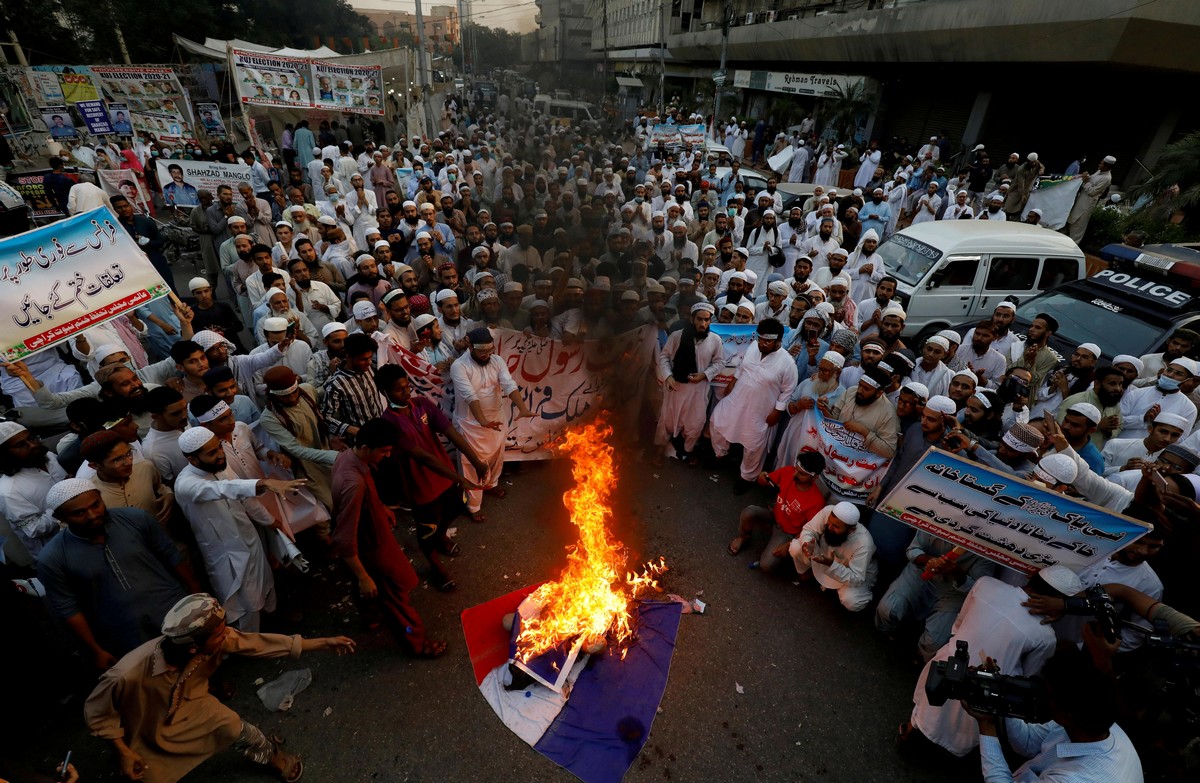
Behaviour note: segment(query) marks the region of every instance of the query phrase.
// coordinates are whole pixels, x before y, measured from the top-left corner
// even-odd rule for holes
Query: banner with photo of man
[[[113,132],[119,135],[128,136],[133,136],[133,129],[129,110],[127,104],[110,102],[107,105],[110,122]]]
[[[156,173],[162,189],[164,202],[169,206],[189,207],[199,205],[199,190],[208,190],[215,195],[218,186],[227,185],[236,191],[239,184],[250,182],[250,169],[246,165],[215,162],[157,159],[156,164]]]
[[[67,106],[63,105],[53,105],[40,107],[41,116],[52,139],[73,139],[79,135]]]
[[[152,201],[142,184],[132,170],[126,169],[99,169],[93,172],[97,178],[99,186],[110,196],[122,195],[127,198],[134,207],[135,214],[152,215],[153,211]]]
[[[308,59],[283,57],[262,53],[235,49],[232,53],[234,68],[233,80],[242,104],[307,108],[313,105],[309,81],[310,66]]]
[[[218,104],[210,102],[196,102],[195,108],[200,121],[200,129],[211,138],[222,138],[228,135]]]
[[[314,89],[314,105],[319,108],[344,112],[383,115],[382,95],[382,66],[339,65],[313,60],[311,64]]]
[[[188,98],[172,68],[147,66],[93,66],[89,69],[111,107],[119,104],[127,114],[131,127],[129,131],[116,130],[117,133],[130,134],[133,130],[147,132],[164,142],[173,143],[194,138]]]
[[[1028,576],[1045,567],[1061,564],[1078,573],[1111,556],[1149,531],[1150,525],[987,467],[933,447],[877,506],[877,511]]]

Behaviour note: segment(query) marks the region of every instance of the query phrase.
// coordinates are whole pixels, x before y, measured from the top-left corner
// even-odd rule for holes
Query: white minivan
[[[1045,228],[1016,222],[961,220],[924,222],[902,230],[880,245],[877,252],[884,258],[886,273],[897,279],[897,296],[907,312],[905,336],[918,336],[915,345],[934,332],[976,318],[990,317],[997,303],[1012,294],[1022,302],[1057,286],[1086,276],[1085,255],[1068,236]]]

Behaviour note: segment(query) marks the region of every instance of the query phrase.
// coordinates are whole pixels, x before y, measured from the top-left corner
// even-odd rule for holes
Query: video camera
[[[1086,590],[1083,595],[1069,597],[1065,599],[1065,614],[1074,615],[1090,615],[1095,618],[1106,640],[1111,643],[1116,641],[1122,624],[1120,613],[1113,600],[1104,590],[1102,586],[1096,585]]]
[[[1014,676],[978,669],[969,665],[970,656],[967,640],[958,640],[955,653],[948,661],[937,661],[932,664],[925,686],[925,692],[930,705],[942,707],[949,698],[961,701],[967,707],[999,717],[1013,717],[1029,723],[1041,723],[1049,720],[1049,707],[1044,686],[1040,678]]]

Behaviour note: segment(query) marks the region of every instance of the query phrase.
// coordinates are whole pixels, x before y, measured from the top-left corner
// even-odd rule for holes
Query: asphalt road
[[[672,568],[662,581],[667,591],[708,603],[707,613],[682,617],[670,678],[648,743],[626,781],[931,781],[972,779],[943,766],[911,761],[897,752],[893,739],[897,724],[907,716],[917,675],[909,648],[887,643],[872,629],[871,610],[850,616],[829,592],[748,569],[755,556],[749,550],[732,559],[725,551],[741,506],[770,501],[765,491],[734,497],[731,476],[674,462],[658,469],[631,458],[619,458],[615,533],[631,548],[630,565],[662,555]],[[401,656],[386,632],[363,632],[350,601],[350,580],[338,565],[310,574],[304,619],[296,626],[271,629],[316,636],[345,632],[359,640],[359,652],[347,658],[317,652],[299,660],[229,661],[222,670],[240,689],[230,705],[248,720],[288,739],[288,748],[305,756],[308,781],[570,781],[572,776],[532,750],[502,725],[475,687],[459,621],[460,611],[524,585],[555,577],[564,562],[564,549],[574,537],[560,498],[571,479],[565,462],[531,464],[511,477],[506,500],[485,500],[486,524],[459,520],[457,537],[464,554],[451,564],[460,588],[449,596],[422,586],[413,597],[432,634],[450,641],[451,651],[439,661],[419,661]],[[108,779],[114,763],[104,742],[87,736],[76,701],[29,747],[29,761],[50,770],[70,747],[86,781]],[[254,681],[307,665],[315,679],[288,713],[269,713],[256,698]],[[229,752],[202,765],[186,780],[234,783],[272,779]],[[424,573],[411,533],[401,525],[401,539]]]

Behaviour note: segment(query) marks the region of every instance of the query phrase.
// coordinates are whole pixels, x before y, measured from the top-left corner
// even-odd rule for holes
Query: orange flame
[[[516,641],[518,659],[527,661],[565,641],[581,636],[586,647],[601,643],[608,635],[618,646],[628,642],[633,632],[629,607],[631,601],[647,591],[659,589],[655,577],[666,570],[665,561],[647,565],[641,574],[626,572],[626,548],[611,536],[606,524],[612,515],[609,496],[616,482],[613,450],[607,441],[613,431],[605,422],[597,421],[577,430],[567,431],[561,450],[572,458],[575,486],[564,494],[564,503],[579,531],[578,543],[568,548],[567,564],[557,581],[546,583],[531,595],[531,600],[542,608],[537,616],[523,619],[521,632]]]

